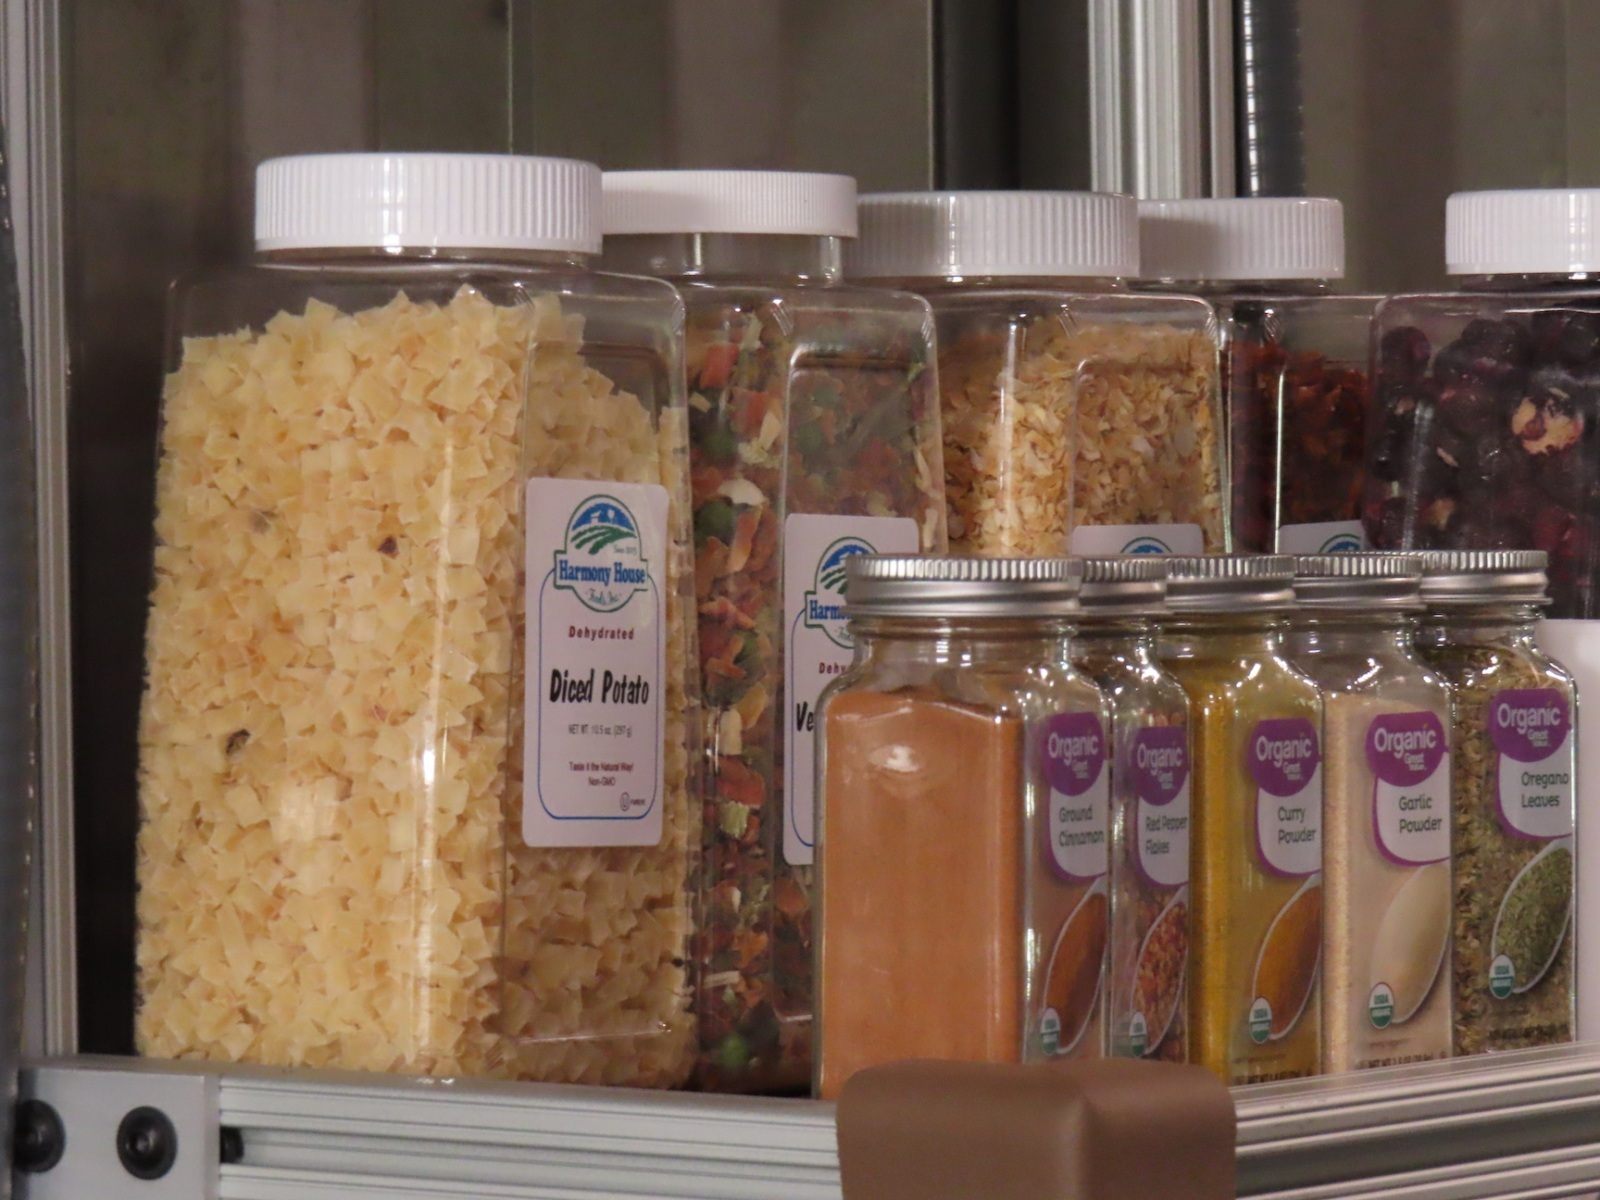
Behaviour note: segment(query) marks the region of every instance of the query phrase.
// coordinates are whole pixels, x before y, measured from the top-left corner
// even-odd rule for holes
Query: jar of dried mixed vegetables
[[[673,281],[686,303],[696,589],[702,678],[708,709],[710,777],[703,816],[704,898],[700,944],[700,1086],[727,1091],[804,1090],[811,1082],[814,743],[818,695],[850,663],[852,640],[842,609],[846,561],[859,553],[942,552],[946,547],[932,323],[926,303],[908,294],[842,285],[839,274],[841,242],[856,233],[855,184],[847,177],[773,172],[668,171],[608,173],[605,178],[606,264]]]
[[[1165,613],[1165,560],[1158,555],[1086,559],[1072,656],[1074,664],[1099,685],[1112,709],[1112,837],[1109,885],[1112,924],[1107,986],[1109,1050],[1115,1055],[1188,1062],[1187,980],[1189,941],[1190,802],[1191,780],[1188,702],[1182,685],[1162,668],[1156,656],[1156,620]]]
[[[861,201],[862,237],[848,253],[847,274],[904,285],[928,297],[938,321],[946,493],[953,551],[983,555],[1218,551],[1224,548],[1223,478],[1212,309],[1200,299],[1131,294],[1123,281],[1138,272],[1137,206],[1126,196],[1063,192],[951,193],[869,195]]]
[[[851,560],[848,607],[858,644],[854,665],[822,701],[818,1093],[833,1100],[856,1070],[908,1058],[1011,1062],[1103,1056],[1109,906],[1110,710],[1097,686],[1070,664],[1069,636],[1083,564],[1073,559],[873,557]]]
[[[1369,407],[1368,362],[1371,319],[1378,298],[1330,294],[1329,281],[1343,278],[1345,266],[1342,205],[1335,199],[1240,198],[1140,201],[1142,285],[1202,295],[1217,308],[1222,349],[1224,401],[1231,461],[1230,517],[1233,548],[1246,552],[1320,553],[1362,549],[1361,509],[1364,440]]]
[[[256,175],[256,265],[176,288],[156,490],[155,561],[140,730],[137,1044],[143,1054],[282,1065],[658,1086],[685,1081],[694,1058],[688,969],[693,893],[694,674],[681,303],[664,284],[598,274],[600,177],[591,164],[514,156],[318,155],[265,162]]]
[[[1533,624],[1546,599],[1545,555],[1538,551],[1438,551],[1425,555],[1422,596],[1427,608],[1418,633],[1418,651],[1451,685],[1454,693],[1453,774],[1454,965],[1455,1053],[1468,1054],[1572,1041],[1575,1035],[1574,892],[1582,871],[1575,861],[1578,696],[1571,674],[1534,645]]]

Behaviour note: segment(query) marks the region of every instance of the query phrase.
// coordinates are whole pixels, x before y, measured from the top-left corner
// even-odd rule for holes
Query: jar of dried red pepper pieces
[[[898,283],[928,297],[938,322],[945,480],[953,552],[985,556],[1223,550],[1223,446],[1219,435],[1212,311],[1202,300],[1132,294],[1123,281],[1138,273],[1136,202],[1122,195],[1064,192],[952,192],[891,194],[863,197],[861,238],[847,250],[847,275]]]
[[[1536,629],[1539,646],[1571,669],[1583,697],[1600,696],[1600,487],[1600,188],[1457,193],[1446,207],[1446,266],[1459,291],[1388,298],[1379,308],[1374,332],[1376,409],[1368,456],[1369,485],[1365,515],[1369,537],[1378,547],[1456,551],[1542,550],[1547,553],[1549,605]],[[1600,838],[1577,840],[1576,967],[1580,1038],[1600,1031]],[[1600,705],[1585,702],[1576,709],[1578,742],[1592,745],[1600,736]],[[1579,759],[1579,797],[1600,793],[1600,754]]]
[[[1377,298],[1331,294],[1329,282],[1343,278],[1345,266],[1342,205],[1327,198],[1240,198],[1146,201],[1140,203],[1142,287],[1201,294],[1215,305],[1218,314],[1230,456],[1230,515],[1233,548],[1242,552],[1321,553],[1363,549],[1361,523],[1363,449],[1370,394],[1367,368],[1371,320]]]
[[[700,1087],[722,1091],[805,1091],[812,1078],[814,766],[815,706],[823,687],[849,666],[853,644],[843,616],[844,563],[859,553],[942,553],[946,548],[932,318],[925,302],[905,293],[843,286],[840,279],[841,242],[856,232],[855,185],[848,177],[775,172],[666,171],[609,173],[605,178],[606,262],[616,269],[666,278],[677,286],[687,305],[687,356],[700,658],[709,719],[709,772],[703,824],[704,888],[699,944]]]

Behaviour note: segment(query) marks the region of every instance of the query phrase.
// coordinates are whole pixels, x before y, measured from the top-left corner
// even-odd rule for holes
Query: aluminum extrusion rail
[[[664,1197],[710,1200],[840,1200],[833,1107],[822,1103],[548,1086],[465,1083],[255,1070],[225,1071],[123,1060],[78,1058],[41,1062],[25,1077],[26,1094],[61,1098],[70,1149],[74,1131],[149,1101],[151,1088],[177,1086],[213,1109],[209,1128],[190,1132],[191,1144],[235,1146],[215,1174],[213,1194],[170,1193],[172,1200],[613,1200]],[[1239,1195],[1257,1200],[1555,1200],[1600,1192],[1600,1046],[1578,1046],[1238,1091]],[[56,1174],[75,1162],[70,1152],[55,1172],[23,1178],[25,1200],[74,1195]],[[95,1112],[77,1112],[78,1096],[91,1096]]]

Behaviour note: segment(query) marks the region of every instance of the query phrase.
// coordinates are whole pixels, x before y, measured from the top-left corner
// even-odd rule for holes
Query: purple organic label
[[[1135,732],[1130,753],[1130,764],[1135,793],[1139,800],[1154,806],[1166,806],[1177,796],[1187,781],[1189,773],[1188,738],[1186,727],[1178,726],[1145,727]]]
[[[1310,784],[1321,760],[1318,731],[1311,721],[1303,717],[1264,719],[1256,724],[1246,750],[1248,770],[1261,791],[1277,797],[1295,797]]]
[[[1083,796],[1099,779],[1104,770],[1107,756],[1104,728],[1100,715],[1092,712],[1056,714],[1044,722],[1041,749],[1046,777],[1053,791],[1069,797]]]
[[[1414,787],[1434,775],[1448,750],[1446,731],[1438,716],[1428,710],[1399,714],[1386,714],[1374,718],[1369,726],[1365,746],[1368,764],[1374,775],[1383,782],[1399,788]]]
[[[1551,756],[1565,741],[1571,725],[1570,707],[1566,695],[1555,689],[1508,689],[1496,693],[1487,710],[1490,740],[1501,754],[1524,763],[1541,762]]]

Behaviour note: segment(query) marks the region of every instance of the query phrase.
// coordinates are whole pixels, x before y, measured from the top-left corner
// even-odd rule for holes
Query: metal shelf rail
[[[24,1093],[56,1104],[67,1133],[62,1161],[48,1173],[18,1176],[20,1200],[122,1194],[102,1190],[117,1167],[113,1132],[123,1115],[142,1105],[167,1105],[181,1146],[194,1149],[168,1179],[141,1185],[149,1200],[529,1200],[691,1197],[707,1200],[840,1200],[833,1106],[821,1103],[547,1086],[460,1083],[244,1069],[227,1071],[117,1059],[72,1058],[41,1061],[25,1075]],[[1583,1045],[1237,1092],[1239,1195],[1264,1200],[1552,1200],[1600,1192],[1600,1046]]]

